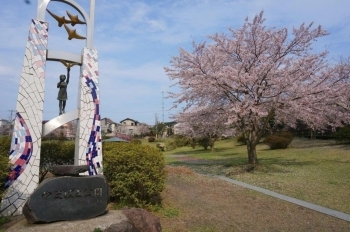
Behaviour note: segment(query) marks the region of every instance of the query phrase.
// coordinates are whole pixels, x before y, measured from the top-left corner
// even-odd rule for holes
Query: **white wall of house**
[[[140,124],[138,121],[128,118],[123,120],[122,120],[118,126],[117,127],[117,133],[119,133],[129,135],[140,135],[141,133],[139,128]]]
[[[0,119],[0,126],[3,126],[8,124],[10,122],[8,120],[4,119]]]
[[[108,135],[113,135],[114,137],[115,133],[119,133],[117,131],[117,125],[119,125],[110,119],[108,118],[104,118],[102,119],[101,119],[100,123],[101,127],[101,131],[106,133]]]

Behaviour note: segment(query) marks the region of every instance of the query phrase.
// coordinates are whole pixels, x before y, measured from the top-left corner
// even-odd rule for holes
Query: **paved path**
[[[350,215],[339,211],[334,210],[304,201],[294,198],[281,194],[265,189],[255,186],[242,182],[229,178],[222,176],[215,175],[213,176],[217,178],[237,185],[257,191],[280,199],[288,202],[292,203],[311,209],[331,216],[348,221],[350,222]]]

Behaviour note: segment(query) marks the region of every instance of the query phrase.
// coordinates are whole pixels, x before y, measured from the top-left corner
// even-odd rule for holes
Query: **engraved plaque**
[[[69,176],[49,178],[44,180],[33,193],[27,201],[23,209],[23,213],[29,223],[45,222],[49,222],[65,220],[76,220],[92,218],[105,213],[109,199],[108,186],[106,180],[103,175],[96,175],[94,176],[89,176],[73,177]]]

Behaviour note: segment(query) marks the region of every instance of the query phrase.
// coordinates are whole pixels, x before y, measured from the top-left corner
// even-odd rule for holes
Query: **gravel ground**
[[[155,214],[161,219],[162,228],[164,232],[172,232],[197,231],[201,232],[220,231],[228,232],[233,231],[266,231],[271,232],[275,231],[312,232],[331,231],[350,232],[350,223],[300,206],[296,205],[250,190],[226,182],[218,179],[198,174],[187,168],[179,166],[180,167],[167,167],[166,189],[163,193],[163,200],[164,208]]]

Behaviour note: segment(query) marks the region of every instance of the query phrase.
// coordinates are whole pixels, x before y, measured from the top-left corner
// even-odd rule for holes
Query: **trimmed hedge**
[[[41,183],[48,171],[48,167],[52,165],[65,165],[74,164],[74,149],[75,151],[74,141],[52,140],[42,141],[41,145],[40,166],[39,179]],[[10,167],[9,162],[9,153],[11,146],[11,136],[2,136],[0,139],[0,181],[5,182],[1,180],[5,179],[8,173]]]
[[[75,144],[74,141],[52,140],[48,140],[50,141],[42,141],[41,145],[40,168],[39,178],[40,182],[43,180],[48,171],[48,167],[52,166],[53,165],[73,165],[74,163]]]
[[[292,133],[288,132],[281,132],[281,133],[269,135],[265,138],[264,143],[268,145],[270,148],[271,149],[283,149],[287,148],[290,143],[292,142],[293,138],[293,137]]]
[[[0,182],[1,180],[0,189],[0,197],[1,199],[5,190],[4,187],[5,180],[7,176],[9,173],[10,168],[9,159],[9,154],[11,146],[11,137],[9,136],[1,136],[0,139]]]
[[[147,145],[142,145],[130,143],[103,143],[104,170],[103,171],[110,187],[110,194],[111,200],[123,205],[142,207],[149,205],[159,204],[161,200],[160,194],[164,188],[165,174],[165,162],[164,157],[160,151]]]

